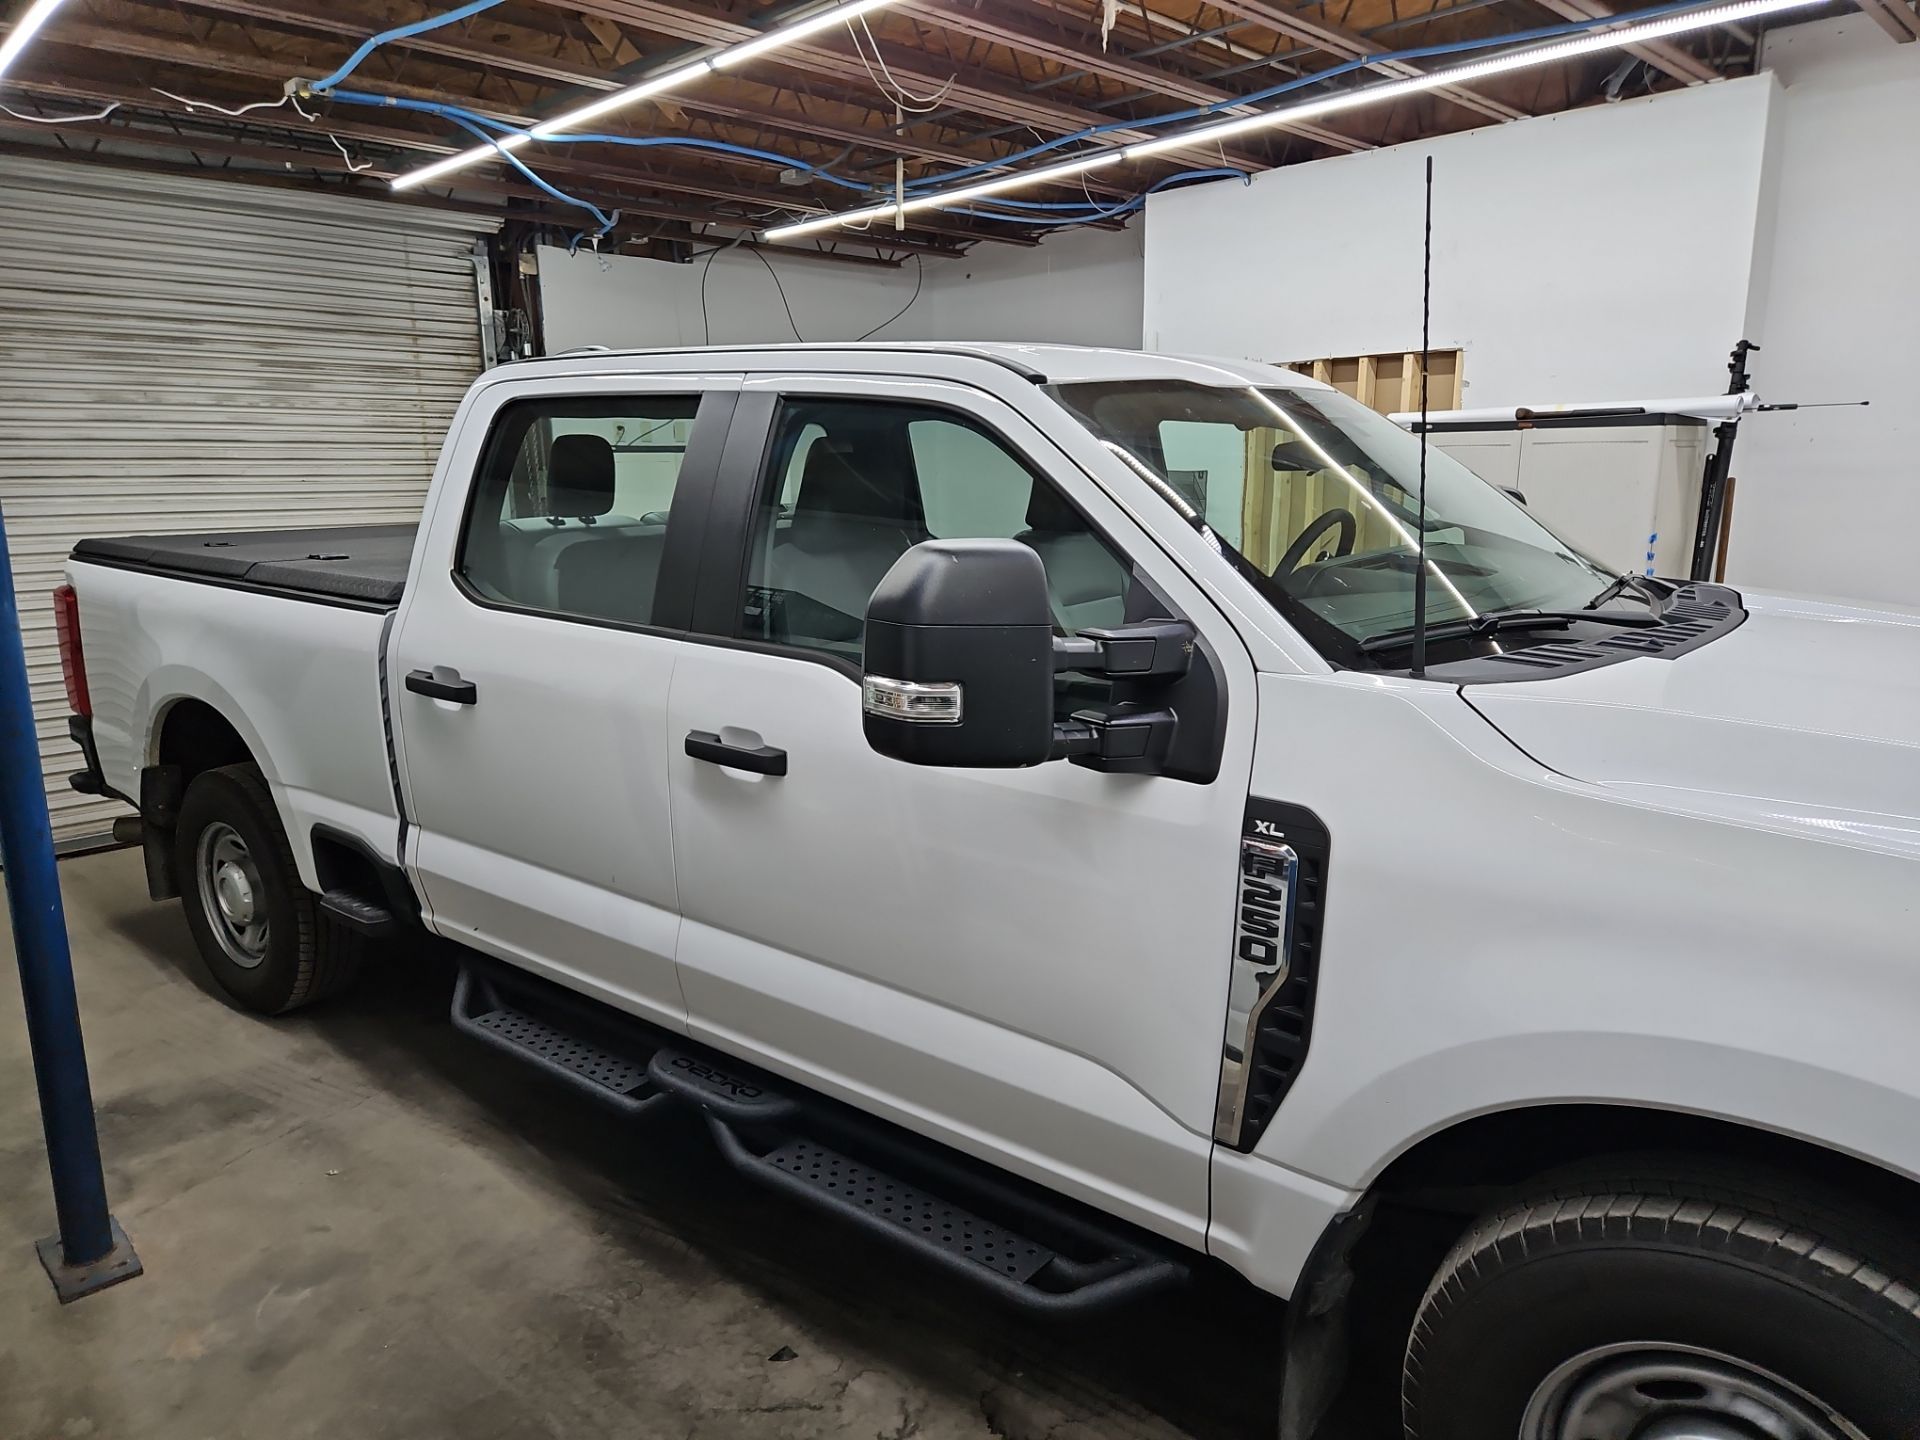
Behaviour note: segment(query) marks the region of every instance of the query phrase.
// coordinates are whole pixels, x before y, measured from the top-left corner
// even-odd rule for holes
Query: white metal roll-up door
[[[0,497],[11,548],[55,840],[69,847],[102,836],[125,807],[73,793],[65,778],[82,763],[71,741],[50,601],[70,548],[81,536],[416,520],[447,421],[481,364],[473,239],[495,223],[478,217],[236,183],[0,156]]]

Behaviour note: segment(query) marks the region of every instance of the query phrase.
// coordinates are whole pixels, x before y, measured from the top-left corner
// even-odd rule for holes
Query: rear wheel
[[[1650,1168],[1555,1187],[1484,1217],[1448,1254],[1422,1301],[1409,1339],[1402,1377],[1403,1423],[1408,1440],[1907,1440],[1920,1435],[1920,1266],[1912,1242],[1848,1203],[1812,1199],[1799,1183],[1733,1168],[1687,1174]]]
[[[175,833],[175,868],[190,930],[213,978],[238,1004],[262,1014],[278,1014],[312,1002],[340,989],[351,979],[360,955],[361,939],[326,922],[300,880],[292,852],[266,784],[255,765],[241,764],[205,771],[186,789]]]

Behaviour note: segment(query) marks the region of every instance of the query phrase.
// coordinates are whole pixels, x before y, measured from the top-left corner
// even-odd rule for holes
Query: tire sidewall
[[[1615,1242],[1563,1247],[1491,1271],[1464,1271],[1463,1292],[1436,1310],[1431,1296],[1421,1318],[1430,1326],[1420,1348],[1418,1402],[1407,1407],[1407,1435],[1422,1440],[1503,1440],[1517,1436],[1529,1399],[1554,1368],[1588,1351],[1611,1345],[1676,1346],[1722,1354],[1780,1376],[1838,1412],[1874,1440],[1910,1440],[1920,1433],[1920,1328],[1906,1328],[1776,1267],[1683,1246]]]
[[[174,859],[186,919],[203,961],[219,987],[243,1008],[263,1014],[279,1013],[293,1002],[307,957],[312,920],[304,905],[305,890],[288,866],[286,841],[277,814],[263,813],[254,793],[242,780],[225,770],[210,770],[195,778],[184,795],[175,832]],[[269,928],[268,946],[261,964],[249,970],[228,958],[202,905],[197,853],[200,836],[216,821],[231,826],[246,844],[260,875]]]

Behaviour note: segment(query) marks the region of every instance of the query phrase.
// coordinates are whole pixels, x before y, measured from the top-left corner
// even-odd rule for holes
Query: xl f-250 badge
[[[1249,1064],[1262,1014],[1288,977],[1294,899],[1299,863],[1296,851],[1283,841],[1285,832],[1276,821],[1250,818],[1240,849],[1240,869],[1220,1101],[1216,1122],[1216,1138],[1238,1144],[1246,1105]]]

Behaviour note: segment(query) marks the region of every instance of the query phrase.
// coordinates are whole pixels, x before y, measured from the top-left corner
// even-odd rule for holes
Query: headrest
[[[606,514],[612,509],[615,499],[615,462],[611,444],[602,436],[586,433],[558,435],[554,440],[549,462],[547,511],[549,515],[573,518]]]
[[[1031,531],[1044,534],[1078,533],[1087,529],[1085,522],[1062,494],[1050,484],[1036,477],[1033,482],[1026,513],[1026,524]]]
[[[904,523],[908,516],[903,487],[888,487],[868,479],[856,466],[852,445],[828,436],[816,437],[808,451],[795,504],[797,514],[829,514]]]

